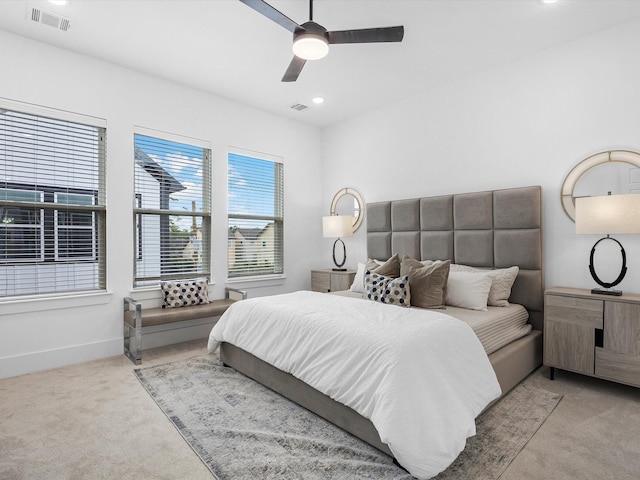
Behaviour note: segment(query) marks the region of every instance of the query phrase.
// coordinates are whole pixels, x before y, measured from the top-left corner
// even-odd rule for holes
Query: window
[[[142,260],[142,223],[140,214],[136,214],[136,233],[135,231],[136,239],[136,244],[135,248],[136,256],[136,260]],[[142,208],[142,198],[141,194],[134,194],[135,200],[135,206],[138,210]]]
[[[135,241],[135,286],[154,285],[160,280],[210,276],[210,204],[211,152],[206,142],[163,134],[163,138],[140,134],[134,134],[134,165],[135,172],[134,213],[136,218],[134,235]]]
[[[228,267],[229,277],[237,277],[279,274],[283,274],[283,166],[281,162],[233,153],[229,153],[228,158]]]
[[[0,109],[0,297],[106,289],[104,244],[105,232],[105,190],[104,186],[105,134],[104,122],[97,119],[34,107],[28,112]]]
[[[0,263],[19,263],[27,261],[44,261],[44,235],[43,210],[34,208],[26,208],[18,204],[0,207]],[[14,189],[0,188],[0,200],[30,203],[43,202],[42,192]]]
[[[55,255],[57,260],[78,259],[95,260],[96,254],[96,237],[94,213],[85,211],[67,211],[55,210]],[[90,195],[61,193],[55,193],[55,203],[69,205],[93,205],[94,197]]]

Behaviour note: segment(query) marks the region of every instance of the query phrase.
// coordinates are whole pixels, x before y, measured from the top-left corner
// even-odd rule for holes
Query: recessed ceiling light
[[[318,105],[324,103],[325,99],[322,97],[314,97],[312,100],[313,103]]]
[[[542,3],[547,4],[551,4],[556,3],[559,1],[557,0],[542,0]]]
[[[49,0],[49,2],[55,5],[66,5],[68,3],[67,0]]]

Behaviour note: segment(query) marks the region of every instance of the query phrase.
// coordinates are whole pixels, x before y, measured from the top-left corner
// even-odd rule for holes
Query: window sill
[[[158,299],[162,297],[160,285],[156,285],[154,286],[149,286],[135,287],[130,291],[130,295],[137,300],[141,301],[144,300]]]
[[[34,296],[14,297],[9,297],[0,301],[1,309],[0,316],[50,310],[64,309],[81,307],[101,305],[109,303],[113,295],[111,292],[103,291],[90,292],[73,294],[71,293]]]
[[[226,283],[229,287],[240,288],[255,288],[282,285],[285,283],[286,277],[285,275],[270,275],[266,276],[262,276],[240,277],[228,278]]]

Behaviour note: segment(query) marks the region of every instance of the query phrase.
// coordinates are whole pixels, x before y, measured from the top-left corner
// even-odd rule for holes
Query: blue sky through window
[[[268,217],[276,217],[281,215],[276,206],[278,199],[277,184],[278,164],[272,161],[252,157],[235,153],[228,153],[228,214],[239,218],[245,215]],[[203,148],[174,141],[135,134],[135,147],[141,150],[186,188],[171,194],[171,209],[188,211],[192,210],[192,201],[196,201],[196,210],[202,210]],[[272,220],[245,220],[235,217],[234,226],[252,228],[265,226]],[[184,217],[177,222],[183,228],[189,228],[191,219]]]
[[[229,215],[237,217],[247,215],[272,217],[277,216],[281,213],[276,211],[277,196],[276,192],[277,184],[276,180],[277,164],[272,161],[259,159],[234,153],[228,153],[228,207]],[[245,221],[235,217],[234,224],[239,227],[256,227],[255,221]],[[264,221],[262,227],[270,221]]]
[[[169,140],[135,134],[135,147],[141,150],[185,188],[170,195],[171,202],[170,209],[178,211],[192,211],[193,207],[191,203],[195,201],[195,210],[202,211],[203,189],[203,161],[204,149],[200,147]],[[176,224],[185,229],[190,229],[191,219],[186,217],[176,220]]]

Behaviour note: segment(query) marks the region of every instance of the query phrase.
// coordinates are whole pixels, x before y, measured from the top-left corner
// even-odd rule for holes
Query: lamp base
[[[623,247],[619,241],[607,235],[596,242],[592,248],[590,256],[589,270],[594,281],[605,289],[595,288],[591,290],[591,294],[599,294],[613,296],[621,296],[623,291],[617,290],[613,290],[611,287],[617,286],[625,276],[627,270],[626,263],[626,253]],[[618,244],[621,250],[622,264],[621,270],[618,277],[612,282],[605,282],[600,279],[596,273],[594,265],[594,257],[597,245],[604,240],[610,240]]]
[[[336,267],[333,268],[334,271],[346,271],[346,268],[343,268],[344,265],[346,260],[346,248],[344,242],[339,238],[334,242],[333,247],[333,260]],[[342,262],[339,263],[336,259],[336,246],[339,241],[342,245],[343,253],[343,257]]]
[[[621,296],[623,291],[619,290],[610,290],[612,289],[607,290],[596,288],[592,289],[591,288],[591,293],[594,294],[598,294],[614,296]]]

